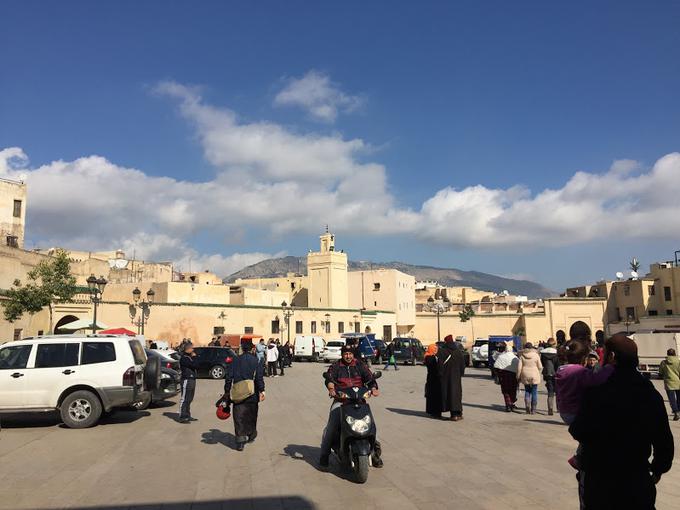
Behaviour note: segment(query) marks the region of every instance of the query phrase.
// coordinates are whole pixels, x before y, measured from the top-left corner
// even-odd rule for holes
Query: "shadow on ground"
[[[391,408],[387,407],[386,410],[401,415],[418,417],[430,419],[437,419],[433,418],[424,411],[415,410],[411,409]]]
[[[2,428],[30,428],[51,427],[58,426],[62,428],[68,428],[62,422],[60,415],[56,410],[52,412],[36,413],[26,413],[4,414],[0,415],[0,421]],[[151,414],[147,411],[123,410],[116,410],[116,411],[103,414],[99,421],[95,426],[102,426],[120,424],[132,423]]]
[[[201,442],[205,444],[209,444],[214,445],[219,444],[234,450],[236,450],[236,440],[234,435],[230,433],[221,431],[217,429],[211,429],[207,432],[202,433],[202,437]]]
[[[224,509],[235,510],[281,510],[285,509],[306,510],[313,510],[317,508],[312,502],[302,496],[283,496],[279,497],[260,497],[237,499],[228,499],[197,501],[157,502],[136,504],[130,503],[90,506],[71,506],[69,510],[160,510],[220,510]],[[37,510],[47,510],[51,507],[45,507]]]
[[[282,455],[287,456],[293,460],[300,460],[304,461],[317,471],[322,471],[319,469],[320,447],[316,446],[294,444],[290,444],[285,447]],[[338,463],[336,457],[333,453],[330,457],[330,464],[329,473],[348,481],[353,481],[349,472]]]

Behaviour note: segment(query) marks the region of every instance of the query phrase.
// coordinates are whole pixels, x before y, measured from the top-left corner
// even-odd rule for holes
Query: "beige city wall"
[[[14,339],[14,333],[17,329],[21,330],[20,337],[35,336],[41,331],[47,333],[49,326],[49,312],[45,309],[33,315],[26,314],[20,319],[11,324],[2,317],[3,309],[1,302],[4,298],[0,297],[0,344]]]

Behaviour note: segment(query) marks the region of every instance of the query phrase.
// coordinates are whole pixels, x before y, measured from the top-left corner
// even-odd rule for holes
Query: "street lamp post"
[[[293,304],[289,305],[284,300],[281,305],[283,315],[284,315],[287,333],[287,339],[290,343],[290,318],[294,313],[294,309]]]
[[[437,319],[437,341],[441,343],[440,322],[440,316],[448,310],[450,301],[446,297],[442,300],[436,300],[431,296],[427,299],[429,311],[430,311],[436,315]]]
[[[90,299],[94,306],[94,313],[92,327],[92,333],[95,334],[97,327],[97,308],[102,299],[101,297],[108,281],[101,275],[98,279],[92,274],[86,280],[90,294]]]
[[[150,314],[150,308],[154,301],[155,293],[152,289],[149,289],[146,294],[146,300],[141,300],[141,291],[137,288],[135,288],[132,293],[134,303],[129,305],[129,312],[132,324],[137,326],[138,331],[143,337],[144,333],[144,327]],[[136,319],[138,307],[140,311],[140,316]]]
[[[626,335],[630,334],[629,333],[629,327],[634,321],[633,317],[630,315],[628,315],[625,322],[624,323],[626,326]]]

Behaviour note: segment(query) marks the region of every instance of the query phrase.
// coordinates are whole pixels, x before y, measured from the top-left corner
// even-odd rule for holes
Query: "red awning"
[[[106,334],[121,335],[136,336],[136,333],[133,332],[125,328],[114,328],[112,329],[102,330],[97,333],[100,334]]]

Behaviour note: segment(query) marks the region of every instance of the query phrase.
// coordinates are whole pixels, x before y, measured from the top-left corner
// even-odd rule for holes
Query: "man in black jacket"
[[[259,403],[265,400],[264,367],[263,361],[259,361],[255,353],[255,349],[251,340],[246,340],[241,343],[243,355],[238,356],[228,365],[225,376],[224,399],[229,404],[233,403],[233,416],[237,450],[242,452],[246,443],[252,443],[257,436],[257,423]],[[248,380],[253,382],[253,394],[239,402],[232,402],[230,397],[232,386],[237,383]]]
[[[184,346],[183,354],[180,359],[181,379],[181,397],[179,406],[180,410],[179,423],[188,423],[192,421],[198,421],[191,416],[190,407],[194,397],[197,375],[197,371],[199,367],[199,363],[195,359],[196,354],[191,342],[187,342]]]
[[[673,436],[670,430],[663,399],[650,382],[637,371],[638,360],[636,343],[620,333],[605,341],[605,363],[614,364],[615,370],[604,384],[588,389],[584,395],[580,411],[569,429],[570,433],[582,446],[581,464],[582,468],[580,481],[584,506],[589,510],[609,510],[629,508],[639,510],[651,510],[655,509],[656,483],[671,468],[674,452]]]

